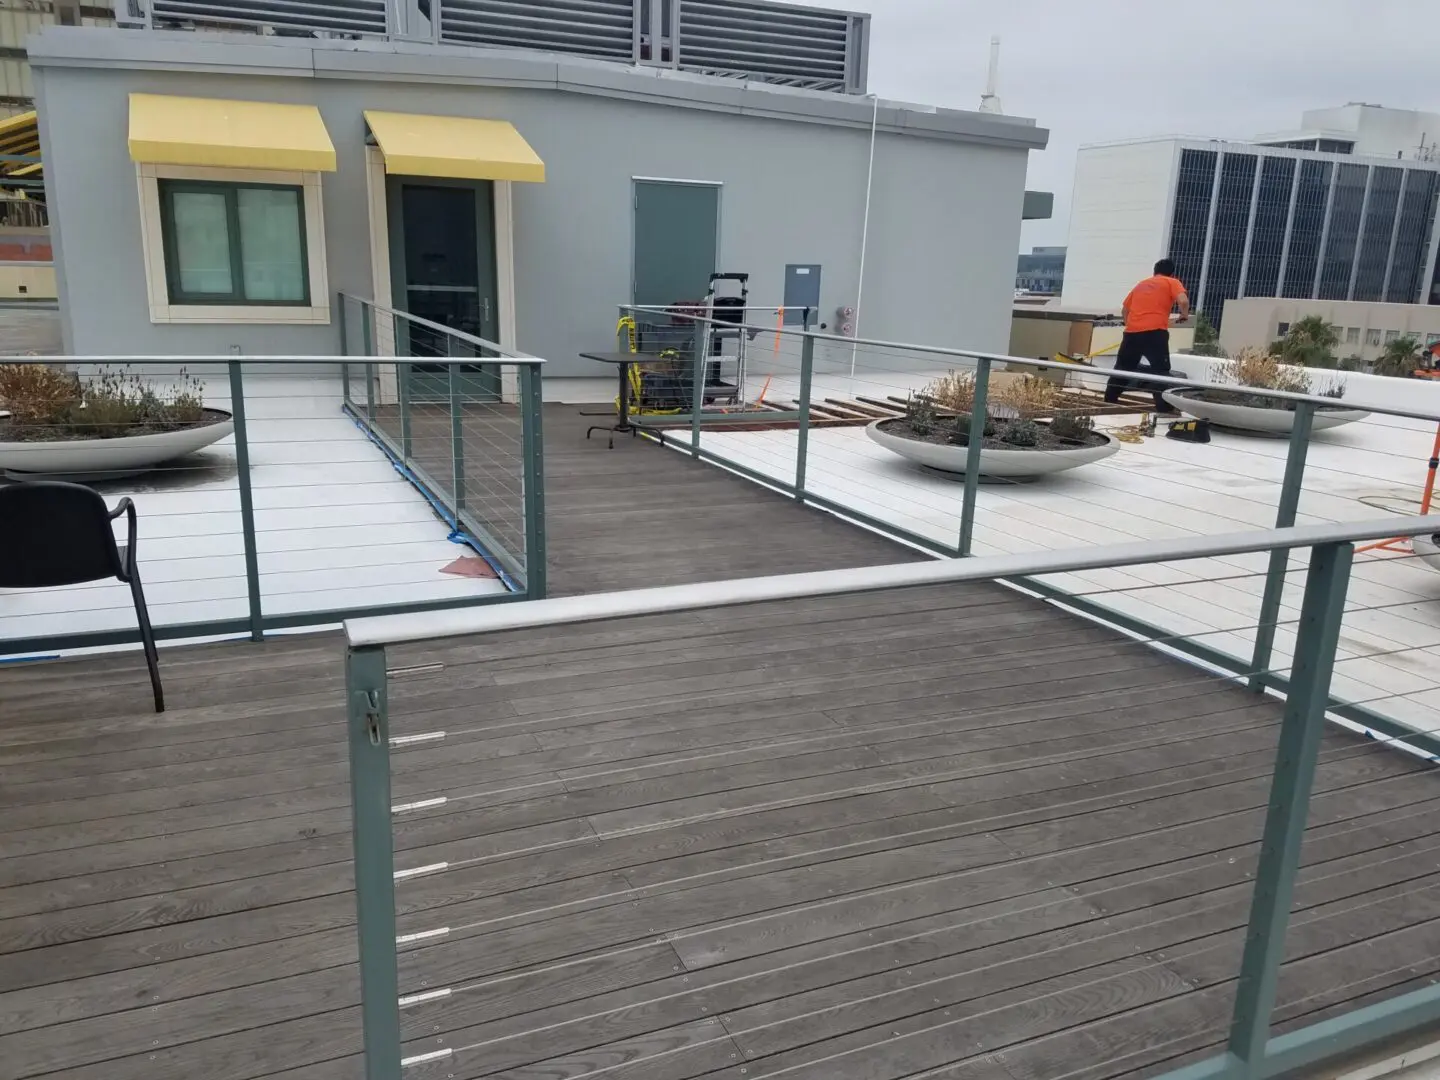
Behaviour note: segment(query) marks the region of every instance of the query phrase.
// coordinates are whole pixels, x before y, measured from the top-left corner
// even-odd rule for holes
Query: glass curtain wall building
[[[1440,267],[1433,251],[1440,172],[1433,163],[1345,157],[1242,144],[1212,143],[1204,146],[1179,144],[1165,250],[1196,304],[1218,327],[1227,300],[1247,296],[1440,304]]]

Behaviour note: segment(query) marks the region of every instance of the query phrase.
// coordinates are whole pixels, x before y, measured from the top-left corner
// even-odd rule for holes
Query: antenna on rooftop
[[[1003,110],[998,93],[998,77],[999,69],[1000,37],[991,38],[988,75],[985,93],[982,95],[979,111],[983,113],[1001,114]]]

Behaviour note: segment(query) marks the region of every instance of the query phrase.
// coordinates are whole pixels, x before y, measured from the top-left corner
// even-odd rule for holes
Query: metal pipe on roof
[[[864,274],[866,261],[873,180],[878,119],[878,94],[870,94],[873,104],[866,189],[860,253],[854,324],[854,335],[857,340],[852,347],[852,354],[850,376],[853,380],[855,372],[862,312]]]

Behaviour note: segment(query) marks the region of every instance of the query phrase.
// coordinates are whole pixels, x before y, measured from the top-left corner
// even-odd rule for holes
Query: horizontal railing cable
[[[953,980],[963,974],[976,974],[1117,937],[1125,937],[1135,932],[1135,928],[1128,927],[1104,934],[962,972],[949,972],[944,975],[908,983],[904,986],[798,1013],[765,1023],[748,1026],[737,1025],[727,1026],[725,1033],[710,1040],[720,1044],[821,1016],[839,1009],[868,1004]],[[948,1028],[958,1024],[975,1022],[1017,1006],[1010,1002],[976,1012],[966,1012],[964,1016],[906,1032],[898,1032],[890,1036],[831,1054],[767,1072],[766,1076],[774,1076],[798,1069],[808,1069],[857,1053],[869,1052],[879,1047]],[[1178,959],[1190,959],[1231,945],[1227,931],[1204,935],[1222,939],[1200,948],[1174,952],[1174,945],[1168,960],[1157,960],[1135,967],[1127,967],[1126,971],[1079,983],[1069,982],[1061,989],[1027,997],[1026,1005],[1133,976],[1135,971],[1147,968],[1168,969],[1170,963]],[[609,1010],[577,1018],[447,1049],[453,1054],[474,1052],[522,1037],[553,1032],[577,1023],[603,1019],[622,1010]],[[1395,899],[1395,894],[1384,894],[1331,914],[1313,914],[1293,920],[1294,925],[1325,921],[1331,918],[1350,918],[1363,909]],[[1175,921],[1198,921],[1200,916],[1232,906],[1236,901],[1227,900],[1196,911],[1189,911],[1147,924],[1147,928]],[[695,1049],[696,1043],[687,1041],[685,1045],[625,1060],[623,1067],[629,1068]],[[641,1006],[655,1004],[726,985],[722,983],[704,983],[695,988],[640,1003]],[[578,1075],[583,1076],[602,1075],[622,1066],[617,1065],[594,1069]],[[1410,895],[1440,887],[1440,883],[1431,883],[1400,895]],[[1014,913],[1007,913],[976,921],[981,923],[1014,917]],[[1091,969],[1108,965],[1111,959],[1090,965]],[[1029,860],[1018,859],[1000,865],[1016,865]],[[1348,869],[1334,876],[1344,876],[1355,872]],[[1307,884],[1327,879],[1323,876],[1317,879],[1307,879]],[[749,981],[757,976],[742,976],[739,981]],[[778,968],[765,974],[776,974],[786,969]],[[676,935],[667,934],[664,940],[673,941]],[[1412,858],[1412,853],[1395,858]],[[632,1002],[625,1010],[636,1008]]]

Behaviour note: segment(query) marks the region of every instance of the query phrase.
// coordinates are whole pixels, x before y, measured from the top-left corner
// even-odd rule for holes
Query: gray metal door
[[[497,341],[499,332],[492,187],[490,182],[391,176],[386,184],[394,307],[408,313],[486,340]],[[439,331],[408,323],[396,319],[396,354],[418,358],[476,356],[476,349]],[[418,400],[446,399],[450,391],[447,367],[419,362],[409,365],[411,398]],[[500,384],[499,368],[493,365],[474,364],[461,367],[458,388],[466,398],[492,399],[498,396]]]
[[[716,185],[662,181],[636,180],[634,195],[634,241],[633,302],[640,305],[668,305],[680,300],[701,301],[708,289],[710,275],[717,270],[718,227],[720,187]]]

